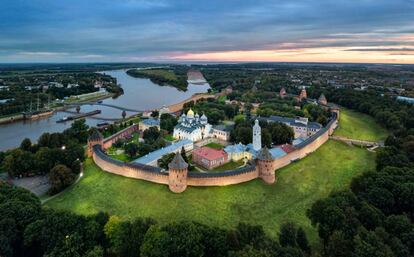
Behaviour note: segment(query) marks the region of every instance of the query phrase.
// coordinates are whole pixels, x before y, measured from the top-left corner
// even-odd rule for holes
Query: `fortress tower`
[[[268,184],[272,184],[276,182],[275,169],[273,163],[273,159],[267,147],[264,147],[260,152],[257,157],[257,162],[259,170],[259,176],[264,182]]]
[[[323,105],[327,105],[327,100],[323,93],[322,93],[319,98],[318,101],[319,104]]]
[[[286,88],[281,88],[280,93],[279,91],[279,95],[282,99],[283,98],[285,97],[287,93],[285,89]]]
[[[262,147],[261,138],[261,128],[259,124],[259,122],[256,118],[255,123],[255,125],[253,127],[253,148],[255,151],[259,151]]]
[[[186,190],[187,184],[188,164],[185,162],[180,153],[176,153],[176,154],[172,161],[168,164],[169,172],[169,188],[172,192],[176,193],[180,193]]]
[[[94,130],[92,134],[89,136],[88,141],[88,157],[92,157],[93,153],[93,149],[92,151],[94,145],[103,145],[103,137],[101,133],[97,130]]]
[[[303,100],[301,99],[306,99],[307,97],[307,93],[305,88],[303,88],[300,93],[299,97],[299,101]]]

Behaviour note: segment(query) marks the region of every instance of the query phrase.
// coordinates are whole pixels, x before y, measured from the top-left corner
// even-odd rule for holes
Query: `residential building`
[[[149,118],[147,119],[142,119],[139,123],[139,129],[142,131],[144,131],[150,128],[151,127],[158,127],[156,128],[160,129],[160,120],[158,119]]]
[[[210,170],[223,165],[229,162],[230,161],[227,153],[222,149],[214,149],[207,147],[203,147],[193,150],[192,154],[192,158],[195,163],[205,168]]]

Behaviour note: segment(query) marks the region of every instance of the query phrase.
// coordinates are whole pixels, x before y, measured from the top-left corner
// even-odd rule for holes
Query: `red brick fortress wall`
[[[282,157],[272,161],[266,161],[258,160],[257,162],[236,170],[216,173],[196,173],[178,170],[172,170],[170,176],[168,172],[164,172],[159,168],[141,164],[133,163],[127,163],[115,160],[105,154],[104,150],[110,147],[113,142],[129,135],[138,130],[138,125],[134,125],[121,131],[114,135],[100,142],[94,141],[88,142],[89,150],[92,154],[93,159],[98,166],[105,171],[111,173],[131,178],[140,179],[156,183],[169,185],[170,190],[177,193],[182,192],[189,186],[224,186],[242,183],[261,177],[267,184],[273,184],[276,180],[276,171],[294,161],[305,157],[316,150],[327,141],[337,125],[339,113],[333,112],[333,118],[328,125],[306,140],[295,147],[295,150]]]

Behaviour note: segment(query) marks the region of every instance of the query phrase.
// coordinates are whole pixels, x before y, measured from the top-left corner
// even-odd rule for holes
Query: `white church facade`
[[[204,114],[200,117],[198,114],[194,114],[194,112],[190,109],[187,113],[187,115],[183,114],[180,118],[177,125],[175,127],[173,133],[173,137],[177,139],[186,139],[190,140],[194,142],[210,137],[212,132],[212,125],[208,123],[208,118]]]

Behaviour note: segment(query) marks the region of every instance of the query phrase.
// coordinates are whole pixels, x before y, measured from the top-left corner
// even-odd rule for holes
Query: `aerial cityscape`
[[[153,0],[98,1],[4,0],[0,11],[0,257],[82,257],[369,257],[414,257],[414,3],[410,0],[382,1],[284,1],[189,1]]]

